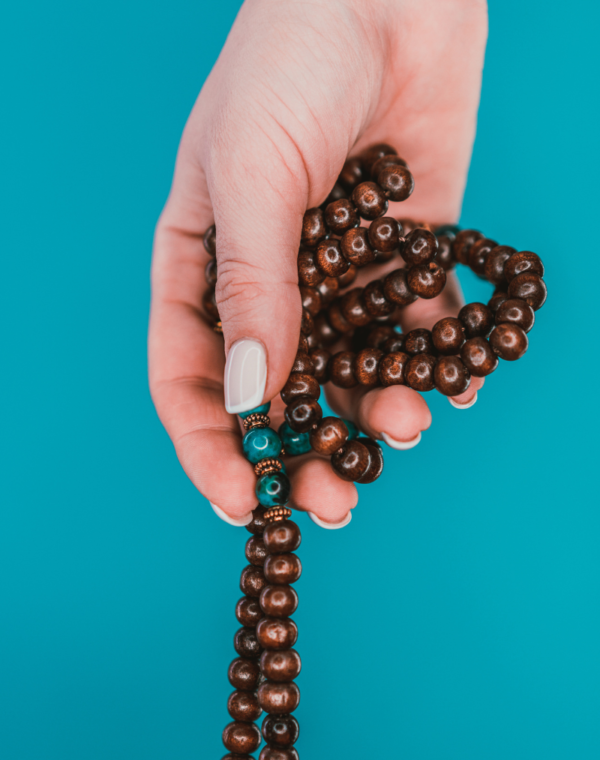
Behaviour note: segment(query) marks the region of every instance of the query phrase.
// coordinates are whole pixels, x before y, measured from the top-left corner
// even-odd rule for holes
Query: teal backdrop
[[[0,28],[2,84],[1,155],[2,500],[0,511],[0,756],[5,760],[185,760],[220,758],[235,620],[233,612],[247,533],[219,521],[186,478],[153,409],[146,382],[146,334],[152,229],[168,191],[177,144],[185,119],[234,19],[239,2],[107,0],[101,3],[31,1],[4,6]],[[516,364],[504,363],[470,411],[458,413],[439,395],[429,394],[435,420],[416,450],[387,453],[386,473],[375,485],[363,489],[353,524],[339,532],[325,532],[300,516],[303,533],[299,649],[303,657],[300,756],[312,760],[383,757],[416,760],[597,760],[600,756],[600,506],[598,496],[598,274],[595,267],[598,196],[598,7],[588,1],[492,0],[490,37],[477,139],[462,221],[544,257],[551,295],[537,322],[528,356]],[[467,298],[486,298],[490,288],[472,278],[463,278]]]

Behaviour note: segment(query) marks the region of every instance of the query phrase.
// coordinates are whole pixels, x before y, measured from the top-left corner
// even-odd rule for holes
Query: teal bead
[[[349,440],[355,440],[360,434],[360,432],[356,425],[351,421],[346,419],[342,419],[348,430],[349,436]]]
[[[243,449],[246,457],[253,465],[265,458],[275,458],[280,455],[282,448],[281,440],[275,431],[270,428],[256,428],[247,432],[243,439]]]
[[[250,415],[256,413],[264,414],[268,414],[269,410],[270,410],[271,402],[266,402],[266,403],[251,410],[244,412],[239,413],[239,418],[246,419]]]
[[[282,506],[286,504],[288,500],[290,492],[290,483],[287,475],[281,472],[264,474],[257,481],[255,491],[257,497],[260,504],[265,507]]]
[[[447,224],[435,228],[434,234],[438,237],[445,235],[453,240],[456,236],[460,230],[460,229],[457,225]]]
[[[308,432],[304,433],[298,433],[291,428],[286,421],[280,427],[278,431],[287,455],[296,456],[309,452],[311,449]]]

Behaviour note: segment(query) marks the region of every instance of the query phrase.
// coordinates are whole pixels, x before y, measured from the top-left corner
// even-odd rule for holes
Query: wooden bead
[[[261,538],[257,536],[253,536],[246,541],[245,554],[248,561],[253,565],[263,567],[267,554],[266,548]]]
[[[495,284],[500,284],[505,280],[504,269],[506,262],[517,250],[509,246],[497,245],[489,253],[485,261],[484,272],[485,279],[489,282]]]
[[[235,721],[250,722],[256,721],[262,713],[262,708],[257,695],[253,692],[236,690],[228,697],[227,708],[229,713]]]
[[[309,312],[303,308],[301,318],[301,333],[308,336],[313,332],[314,328],[314,324],[313,319]]]
[[[298,653],[293,649],[282,651],[266,651],[261,655],[260,664],[260,668],[265,677],[271,681],[280,682],[289,682],[297,678],[301,671],[301,659]]]
[[[295,748],[291,747],[283,748],[274,747],[270,745],[266,745],[261,751],[259,758],[259,760],[299,760],[299,756]]]
[[[407,167],[400,165],[388,165],[379,172],[377,176],[377,182],[387,197],[392,201],[397,202],[406,200],[412,193],[414,189],[414,179],[411,173]]]
[[[434,372],[434,380],[436,388],[444,395],[449,396],[455,396],[459,395],[467,390],[470,384],[471,377],[467,368],[458,356],[442,356],[437,361]]]
[[[247,565],[242,572],[240,582],[240,588],[243,593],[251,597],[259,597],[262,590],[266,584],[262,568],[251,565]]]
[[[404,351],[412,355],[423,353],[432,354],[436,353],[433,341],[432,334],[429,330],[422,328],[417,328],[408,332],[404,337]]]
[[[315,320],[313,333],[309,337],[308,343],[311,353],[319,344],[330,345],[334,343],[340,338],[340,334],[332,328],[332,327],[327,320],[325,313],[320,313]]]
[[[485,264],[490,251],[498,245],[497,242],[486,238],[481,238],[474,243],[469,249],[467,259],[467,263],[471,270],[480,276],[483,276],[485,268]]]
[[[290,427],[298,433],[308,432],[314,424],[317,424],[322,417],[322,410],[317,400],[313,398],[305,397],[297,397],[285,408],[285,418]]]
[[[322,209],[318,208],[313,208],[306,211],[303,218],[301,237],[302,244],[308,247],[313,247],[326,237],[328,231],[326,226]]]
[[[264,573],[266,578],[270,584],[288,585],[295,582],[300,578],[302,570],[301,562],[297,554],[289,553],[282,553],[270,554],[267,558],[264,568]]]
[[[320,387],[318,382],[315,377],[309,374],[305,374],[291,373],[281,392],[281,398],[286,405],[291,403],[295,399],[299,397],[306,397],[318,399],[320,395]]]
[[[446,317],[438,321],[434,326],[431,333],[433,345],[438,352],[444,355],[457,355],[465,341],[465,333],[463,325],[459,319],[452,317]]]
[[[306,335],[300,334],[299,338],[298,351],[303,352],[305,353],[309,351],[308,339]]]
[[[481,233],[475,230],[469,229],[461,230],[456,236],[452,244],[452,254],[454,259],[463,265],[467,264],[469,249],[475,242],[483,237]]]
[[[341,185],[348,191],[352,191],[355,187],[366,179],[366,174],[361,157],[355,156],[346,160],[338,179]]]
[[[495,327],[490,336],[489,341],[493,351],[501,358],[507,361],[515,361],[522,357],[527,350],[528,346],[528,339],[526,333],[516,324],[505,323]]]
[[[261,742],[261,733],[257,726],[253,723],[240,722],[236,721],[227,725],[223,732],[222,736],[225,747],[231,752],[241,754],[248,754],[255,751],[259,746]]]
[[[325,209],[324,216],[326,225],[333,234],[342,236],[345,231],[357,227],[361,222],[355,207],[349,199],[345,198],[328,204]]]
[[[322,348],[311,351],[310,355],[314,368],[314,376],[320,384],[325,384],[329,379],[328,363],[331,355],[326,349]]]
[[[452,244],[453,238],[451,238],[447,235],[442,235],[437,237],[438,243],[438,250],[435,257],[435,261],[444,268],[446,272],[450,271],[456,266],[456,262],[453,257],[452,252]]]
[[[340,287],[338,279],[326,277],[316,288],[321,298],[321,304],[320,308],[324,308],[337,296]]]
[[[284,683],[266,681],[259,687],[257,696],[260,708],[271,714],[289,714],[296,710],[300,701],[300,691],[298,687],[294,682]]]
[[[352,194],[352,200],[356,207],[361,217],[368,220],[372,220],[384,215],[388,207],[388,201],[383,189],[377,183],[370,181],[360,183],[353,191]],[[407,171],[402,167],[395,167],[382,172],[398,170]]]
[[[503,302],[509,299],[508,292],[501,290],[497,290],[492,297],[488,303],[488,307],[494,314]]]
[[[427,264],[433,261],[438,250],[438,244],[437,239],[433,233],[426,229],[418,228],[410,233],[406,238],[400,252],[402,257],[406,262],[409,267],[420,265]]]
[[[432,390],[434,386],[434,371],[436,360],[434,356],[426,354],[417,354],[409,359],[406,365],[405,372],[405,383],[413,389],[422,392],[426,392]]]
[[[315,374],[315,368],[314,361],[308,353],[298,352],[295,359],[291,372],[292,374],[313,375]]]
[[[316,263],[314,252],[307,249],[301,249],[298,256],[298,273],[300,285],[313,287],[322,282],[325,276]]]
[[[234,637],[234,647],[239,656],[245,658],[256,658],[261,654],[262,648],[258,640],[256,633],[256,629],[252,627],[241,627],[236,633]]]
[[[206,231],[203,237],[203,244],[206,251],[213,259],[216,255],[216,230],[215,225],[211,225]]]
[[[336,182],[331,191],[327,197],[322,207],[326,210],[329,204],[339,200],[347,198],[347,192],[345,188],[338,182]],[[325,214],[326,225],[327,223],[327,218]]]
[[[378,265],[385,263],[392,260],[398,252],[397,250],[386,252],[375,250],[375,263]]]
[[[369,462],[365,471],[361,477],[357,482],[361,484],[368,484],[375,481],[382,473],[384,464],[383,454],[381,448],[377,442],[368,437],[361,437],[356,440],[367,448],[369,452]]]
[[[382,344],[381,348],[385,353],[389,353],[402,352],[404,349],[404,343],[405,335],[397,333],[393,336],[388,339]]]
[[[498,359],[487,340],[481,337],[476,337],[466,341],[462,347],[461,352],[461,358],[464,364],[473,376],[484,377],[492,373],[498,367]]]
[[[358,383],[363,386],[373,387],[379,383],[378,364],[384,353],[380,349],[370,348],[364,348],[355,356],[353,371]]]
[[[445,286],[446,282],[446,272],[440,265],[435,262],[431,263],[412,267],[408,270],[407,277],[407,284],[411,292],[420,297],[426,299],[430,299],[435,297],[441,293]]]
[[[215,321],[219,321],[220,319],[218,308],[216,301],[215,292],[213,289],[207,289],[203,295],[202,302],[205,311],[210,318]]]
[[[251,522],[245,526],[249,532],[255,535],[262,535],[263,531],[267,524],[267,522],[264,518],[264,516],[266,509],[260,505],[253,510]]]
[[[418,297],[410,291],[407,281],[407,271],[403,268],[392,271],[384,279],[383,291],[386,299],[400,307],[406,306],[414,302]]]
[[[382,325],[376,325],[368,328],[369,330],[366,342],[366,347],[375,348],[381,348],[385,341],[391,338],[395,338],[398,334],[392,325],[380,324]]]
[[[321,295],[317,288],[308,286],[301,286],[300,289],[301,300],[303,309],[305,309],[315,318],[323,307]]]
[[[348,440],[349,433],[346,425],[340,418],[329,416],[322,419],[315,429],[311,430],[309,434],[309,438],[312,448],[318,453],[325,456],[330,456]]]
[[[209,288],[215,288],[217,281],[217,264],[215,259],[210,259],[207,264],[205,270],[205,276],[206,282]]]
[[[530,251],[514,252],[504,265],[504,278],[507,282],[511,282],[515,277],[526,272],[543,277],[544,273],[544,267],[542,262],[538,255]]]
[[[286,618],[281,619],[265,617],[258,624],[256,628],[256,635],[259,643],[264,649],[271,650],[283,650],[292,648],[296,642],[297,638],[297,627],[293,620]]]
[[[343,351],[337,353],[332,356],[329,362],[328,368],[331,382],[335,385],[342,388],[350,388],[355,387],[358,383],[353,370],[355,354],[349,351]]]
[[[368,231],[363,226],[350,230],[344,233],[340,241],[341,250],[345,258],[354,265],[359,268],[363,267],[371,263],[375,260],[375,250],[371,245],[368,238]]]
[[[288,585],[269,585],[264,588],[260,597],[260,605],[262,610],[267,616],[275,618],[285,618],[290,616],[296,611],[298,604],[298,596],[294,589]]]
[[[350,290],[341,297],[340,304],[341,313],[350,325],[357,327],[368,324],[373,319],[367,311],[364,305],[362,298],[363,289],[358,287]]]
[[[368,314],[374,318],[384,317],[390,315],[396,309],[396,305],[392,302],[387,300],[384,293],[382,280],[374,280],[365,287],[362,294],[362,301]]]
[[[271,524],[266,527],[263,536],[264,543],[270,554],[281,554],[295,551],[300,546],[301,540],[300,530],[297,524],[290,520],[285,521],[277,522]]]
[[[329,239],[319,243],[317,247],[315,260],[317,265],[326,276],[333,277],[337,277],[346,272],[349,266],[349,261],[343,256],[339,242],[334,239]]]
[[[394,219],[390,217],[382,217],[372,222],[368,230],[368,236],[370,244],[376,251],[389,252],[393,252],[399,247],[400,228],[398,222]]]
[[[527,333],[532,329],[535,321],[535,313],[531,307],[524,301],[520,299],[506,299],[495,312],[495,324],[512,323],[516,324]]]
[[[238,620],[242,626],[249,627],[255,626],[263,616],[263,614],[259,603],[256,598],[245,596],[237,602],[235,613]]]
[[[370,462],[370,456],[368,448],[362,443],[360,443],[356,440],[350,440],[343,445],[338,451],[334,453],[331,459],[332,466],[336,472],[343,480],[350,481],[358,481],[365,473]]]
[[[261,668],[256,660],[247,659],[239,657],[233,660],[228,671],[228,677],[231,684],[234,688],[243,690],[252,691],[258,687],[261,675]]]
[[[262,728],[262,733],[263,737],[267,743],[276,747],[281,747],[286,748],[292,746],[298,740],[299,732],[299,725],[295,718],[291,715],[267,715],[263,721]]]
[[[371,176],[375,164],[378,160],[386,156],[393,156],[397,155],[397,150],[390,145],[385,143],[379,143],[371,146],[362,152],[361,158],[367,174]]]
[[[465,329],[466,338],[481,337],[486,337],[494,325],[494,317],[492,312],[485,304],[478,302],[474,302],[464,306],[460,311],[458,317]]]
[[[355,264],[351,264],[347,272],[339,277],[337,281],[339,283],[339,287],[342,288],[346,287],[352,284],[355,280],[358,274],[358,270]]]
[[[373,178],[377,178],[377,177],[381,171],[389,166],[398,166],[408,167],[405,161],[397,155],[390,154],[380,157],[372,166],[371,174]]]
[[[527,302],[530,307],[535,311],[542,307],[546,300],[547,296],[547,288],[542,278],[538,275],[528,271],[511,278],[508,288],[508,293],[511,299],[521,299]]]
[[[329,307],[327,311],[327,320],[333,329],[342,334],[351,332],[354,328],[345,318],[341,310],[341,300],[337,298]]]
[[[382,385],[385,386],[404,384],[404,374],[406,365],[410,358],[409,354],[399,351],[386,354],[379,363],[379,378]]]

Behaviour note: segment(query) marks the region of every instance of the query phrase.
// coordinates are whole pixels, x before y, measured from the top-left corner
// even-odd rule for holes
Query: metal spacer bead
[[[213,324],[213,330],[217,333],[222,334],[223,332],[222,322],[220,321],[219,321]]]
[[[292,511],[288,508],[279,506],[267,509],[263,516],[269,523],[281,521],[288,519],[292,515]]]
[[[243,420],[243,425],[245,430],[249,431],[255,428],[262,428],[270,426],[270,419],[267,414],[257,413],[251,414]]]
[[[258,462],[254,467],[255,473],[258,477],[265,474],[270,473],[277,472],[281,471],[282,467],[282,463],[278,459],[272,458],[267,458]]]

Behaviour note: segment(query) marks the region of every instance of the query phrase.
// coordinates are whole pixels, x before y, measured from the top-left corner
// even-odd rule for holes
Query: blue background
[[[6,5],[0,35],[2,94],[2,295],[2,505],[0,513],[0,756],[6,760],[187,760],[220,757],[235,619],[233,612],[246,532],[219,522],[182,472],[148,397],[145,366],[150,252],[154,224],[168,191],[177,143],[187,115],[235,16],[238,2],[34,2]],[[415,451],[388,453],[385,477],[361,492],[361,505],[348,529],[327,533],[300,517],[303,534],[299,649],[303,657],[300,756],[311,759],[384,757],[436,760],[600,758],[600,522],[597,493],[597,311],[598,107],[597,8],[584,0],[568,3],[494,0],[477,141],[462,220],[493,237],[543,254],[552,296],[538,319],[528,356],[491,377],[476,406],[464,414],[430,393],[435,422]],[[485,298],[490,289],[473,279],[464,279],[468,297]]]

